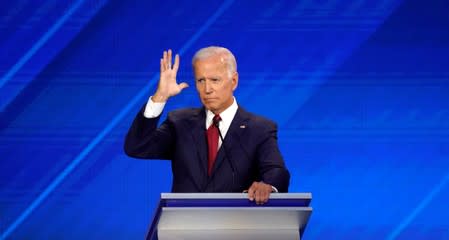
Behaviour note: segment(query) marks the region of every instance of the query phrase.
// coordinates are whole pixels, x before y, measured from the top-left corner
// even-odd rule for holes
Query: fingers
[[[167,55],[167,68],[170,69],[171,69],[172,61],[172,51],[173,50],[169,49]]]
[[[173,69],[176,73],[179,67],[180,58],[178,54],[176,54],[175,57],[173,68]]]
[[[168,50],[163,52],[163,55],[160,61],[160,68],[161,72],[166,70],[170,70],[172,69],[176,71],[178,70],[179,66],[180,58],[178,54],[175,55],[174,63],[172,66],[172,55],[173,53],[171,49]]]
[[[160,72],[161,72],[165,71],[165,64],[164,66],[165,63],[163,58],[161,58],[160,61]]]
[[[269,198],[271,191],[271,185],[266,184],[262,182],[254,182],[248,190],[248,197],[250,201],[255,201],[257,205],[262,204],[263,204],[267,202]]]
[[[168,54],[167,51],[165,51],[163,52],[162,65],[161,70],[164,71],[168,69],[167,58]]]
[[[264,204],[268,201],[271,190],[269,190],[266,188],[265,187],[263,191],[260,191],[259,197],[258,201],[259,199],[259,204]],[[256,201],[257,203],[257,199],[256,197]]]
[[[256,187],[255,185],[258,183],[254,182],[248,190],[248,197],[250,201],[254,201],[255,197],[255,193]]]
[[[164,51],[160,60],[160,75],[158,88],[156,91],[167,98],[174,96],[180,93],[184,89],[188,87],[188,83],[182,83],[178,84],[176,79],[180,61],[180,58],[178,54],[175,55],[173,64],[172,66],[173,58],[173,53],[171,49],[167,49],[169,50]],[[162,99],[165,100],[167,99]]]
[[[258,191],[256,191],[256,195],[255,200],[258,205],[266,203],[268,200],[268,192],[267,194],[266,189],[258,189]]]

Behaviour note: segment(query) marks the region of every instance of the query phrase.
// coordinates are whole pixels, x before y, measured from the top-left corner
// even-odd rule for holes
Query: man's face
[[[238,74],[236,73],[230,74],[226,65],[222,60],[222,58],[219,54],[202,60],[198,60],[194,62],[194,71],[196,86],[200,99],[204,106],[215,114],[220,114],[233,103],[233,91],[236,89],[238,81]]]

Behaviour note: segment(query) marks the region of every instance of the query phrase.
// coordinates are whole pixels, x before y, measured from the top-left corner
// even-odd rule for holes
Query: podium
[[[226,240],[231,239],[284,240],[301,239],[312,211],[310,204],[312,197],[311,193],[272,193],[267,203],[263,205],[258,205],[248,200],[247,193],[162,193],[160,201],[146,235],[146,240],[154,240],[181,239],[188,240],[193,239],[197,240],[208,239]]]

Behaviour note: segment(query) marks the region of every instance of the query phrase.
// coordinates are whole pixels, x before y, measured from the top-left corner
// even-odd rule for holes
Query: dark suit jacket
[[[211,176],[207,175],[207,147],[205,123],[205,108],[183,109],[174,111],[169,113],[167,119],[157,128],[159,118],[148,119],[143,116],[143,108],[137,115],[127,135],[124,148],[127,155],[137,158],[148,159],[166,159],[171,160],[173,179],[172,192],[241,192],[249,188],[254,181],[262,181],[275,187],[281,192],[288,192],[290,174],[286,168],[277,144],[277,128],[275,123],[267,119],[250,113],[239,107],[221,146],[219,150]]]

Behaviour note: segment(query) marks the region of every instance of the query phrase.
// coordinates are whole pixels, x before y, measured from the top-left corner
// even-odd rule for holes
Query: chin
[[[211,111],[215,111],[217,109],[215,108],[210,106],[206,106],[206,110],[207,109]]]
[[[205,105],[205,108],[213,112],[214,112],[218,109],[216,107],[208,105]]]

